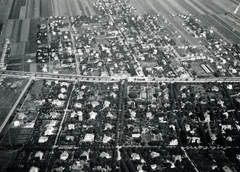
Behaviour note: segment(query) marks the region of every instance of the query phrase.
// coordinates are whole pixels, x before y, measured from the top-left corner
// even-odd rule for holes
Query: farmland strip
[[[29,18],[30,16],[31,0],[27,0],[26,9],[26,18]]]
[[[233,41],[229,39],[219,32],[219,30],[213,26],[213,27],[210,28],[215,32],[221,37],[229,43],[232,44],[233,42]]]
[[[70,8],[72,12],[72,16],[76,16],[77,14],[77,13],[74,2],[72,1],[74,0],[70,0],[69,3],[69,4],[71,8]]]
[[[92,6],[91,2],[89,2],[89,0],[86,1],[86,2],[88,6],[91,13],[91,15],[95,15],[96,13]]]
[[[28,41],[29,30],[30,24],[30,19],[24,19],[23,22],[22,29],[21,33],[20,42],[23,42]]]
[[[47,9],[46,17],[53,16],[52,2],[51,0],[47,0],[47,5],[48,11]]]
[[[64,17],[65,15],[66,17],[67,13],[66,7],[67,8],[65,5],[65,0],[61,0],[60,3],[61,9],[62,11],[61,12]]]
[[[218,1],[214,0],[212,2],[224,9],[224,10],[228,12],[232,12],[235,10],[234,6],[235,8],[235,4],[232,3],[232,2],[224,0],[216,0]]]
[[[204,11],[205,11],[209,14],[214,14],[214,12],[208,8],[203,4],[200,2],[198,1],[200,0],[194,0],[193,3],[203,10]]]
[[[34,18],[39,18],[40,16],[40,0],[35,0],[35,2],[34,6],[35,4],[34,9]]]
[[[156,0],[149,0],[151,4],[152,2],[153,6],[157,8],[158,10],[159,8],[158,12],[168,14],[170,14],[170,12],[166,10],[168,9],[166,9]]]
[[[64,1],[65,3],[66,8],[68,16],[72,16],[72,15],[69,5],[69,1]]]
[[[137,0],[130,0],[131,4],[135,7],[140,14],[145,14],[148,12],[144,11],[146,10],[141,7],[143,6],[140,6],[137,2]]]
[[[61,7],[61,2],[60,1],[62,0],[58,0],[56,3],[59,10],[59,16],[63,16],[62,5]]]
[[[79,8],[81,9],[82,15],[86,15],[85,11],[82,4],[80,0],[78,0]]]
[[[223,25],[230,30],[233,30],[233,28],[227,23],[221,19],[216,15],[213,15],[211,16],[215,18],[214,19],[221,23]],[[240,33],[237,31],[233,32],[239,37],[240,37]]]
[[[87,16],[90,16],[91,14],[88,7],[85,7],[87,14]]]
[[[28,41],[36,41],[37,29],[38,19],[30,19],[30,30],[28,38]]]
[[[26,6],[21,6],[19,15],[19,19],[25,19],[26,11]]]
[[[151,7],[155,12],[157,15],[159,12],[153,4],[151,2],[153,1],[149,2],[148,0],[145,1],[150,5],[148,6],[152,6]]]
[[[199,13],[202,14],[206,14],[194,4],[189,0],[184,0],[186,1],[186,5],[187,4],[190,6]],[[181,0],[180,2],[182,2]],[[188,7],[188,9],[189,9],[189,8]]]
[[[148,14],[155,15],[158,13],[153,10],[152,9],[152,8],[146,0],[142,0],[144,1],[138,1],[141,6],[145,9]]]
[[[209,15],[208,19],[210,19],[214,26],[219,29],[219,30],[222,34],[230,39],[231,39],[236,43],[240,43],[240,37],[230,30],[225,26],[223,24],[216,20],[210,15]]]
[[[34,12],[35,0],[31,0],[30,6],[31,4],[30,9],[30,11],[29,18],[33,18],[34,16]]]
[[[4,20],[8,19],[10,15],[11,9],[13,2],[13,0],[4,0],[6,1],[2,1],[2,3],[0,5],[0,20]]]
[[[21,31],[22,27],[22,20],[19,20],[18,28],[17,29],[17,33],[16,42],[20,42]]]
[[[13,43],[11,48],[10,55],[11,56],[16,55],[18,47],[17,49],[17,43]]]
[[[5,36],[5,38],[11,38],[12,37],[12,33],[14,20],[8,20],[7,23],[6,31]]]
[[[163,0],[157,0],[163,7],[164,8],[168,11],[169,11],[170,14],[174,14],[177,15],[178,13],[171,7]]]
[[[20,20],[15,20],[14,23],[12,33],[12,42],[17,42],[18,33],[19,23]]]
[[[202,4],[203,4],[213,12],[213,13],[218,14],[222,14],[226,11],[223,9],[219,6],[215,4],[211,1],[206,1],[208,2],[202,1],[201,0]]]
[[[17,10],[18,1],[17,0],[13,0],[13,2],[11,7],[10,16],[9,14],[9,19],[17,19],[18,17],[17,16],[18,8]]]
[[[77,14],[77,15],[81,15],[81,11],[78,4],[77,0],[73,0],[73,2],[74,2]]]
[[[166,2],[170,2],[172,5],[173,7],[174,5],[175,9],[178,9],[179,10],[181,14],[185,14],[186,15],[190,13],[180,5],[177,1],[173,0],[170,0]]]

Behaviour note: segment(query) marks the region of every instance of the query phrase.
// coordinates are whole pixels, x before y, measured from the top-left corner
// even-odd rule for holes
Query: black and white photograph
[[[240,172],[240,0],[0,0],[0,172]]]

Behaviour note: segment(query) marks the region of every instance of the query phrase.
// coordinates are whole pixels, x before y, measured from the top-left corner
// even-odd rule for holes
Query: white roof
[[[104,152],[102,152],[99,157],[105,158],[104,157],[108,159],[110,159],[112,157],[108,154],[110,153]]]
[[[39,172],[39,168],[34,166],[32,166],[29,171],[30,172]]]
[[[160,153],[154,152],[155,151],[151,152],[151,157],[154,158],[161,156],[160,155]]]
[[[94,134],[90,133],[86,134],[83,141],[86,142],[90,142],[94,141]]]
[[[43,154],[43,152],[39,151],[37,153],[36,151],[35,157],[39,157],[40,159],[41,160],[42,160]]]
[[[135,138],[139,138],[141,136],[138,132],[138,134],[132,134],[132,137]]]
[[[107,135],[104,134],[103,139],[103,143],[105,143],[109,142],[112,138],[107,136]]]
[[[97,115],[97,113],[92,111],[88,114],[90,115],[90,119],[95,119]]]
[[[178,141],[179,140],[175,139],[171,141],[169,145],[174,145],[172,146],[178,145]]]
[[[65,160],[67,159],[69,155],[67,151],[65,151],[61,154],[60,159]]]
[[[39,143],[43,143],[47,141],[48,139],[48,137],[42,136],[41,136],[38,141]]]
[[[135,160],[140,160],[140,155],[136,153],[132,153],[131,156],[132,159]]]

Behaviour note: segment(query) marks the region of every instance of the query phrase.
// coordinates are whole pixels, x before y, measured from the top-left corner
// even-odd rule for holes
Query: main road
[[[121,76],[116,77],[112,76],[113,77],[103,76],[88,76],[69,74],[58,74],[48,73],[34,72],[14,71],[4,70],[0,70],[0,76],[16,77],[20,78],[41,79],[65,80],[71,81],[75,81],[77,80],[87,82],[117,82],[121,80],[126,80],[129,82],[169,82],[190,83],[195,83],[216,82],[240,82],[240,77],[221,77],[215,78],[217,77],[201,78],[197,78],[195,79],[191,77],[186,78],[180,77],[174,78],[170,78],[160,77],[162,78],[154,77],[141,77],[137,76],[129,77],[119,77]]]

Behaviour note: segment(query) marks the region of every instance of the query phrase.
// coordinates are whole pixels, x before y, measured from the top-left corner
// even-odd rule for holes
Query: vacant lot
[[[17,99],[27,82],[27,79],[11,78],[6,78],[2,81],[2,85],[0,87],[0,108],[11,108]]]

